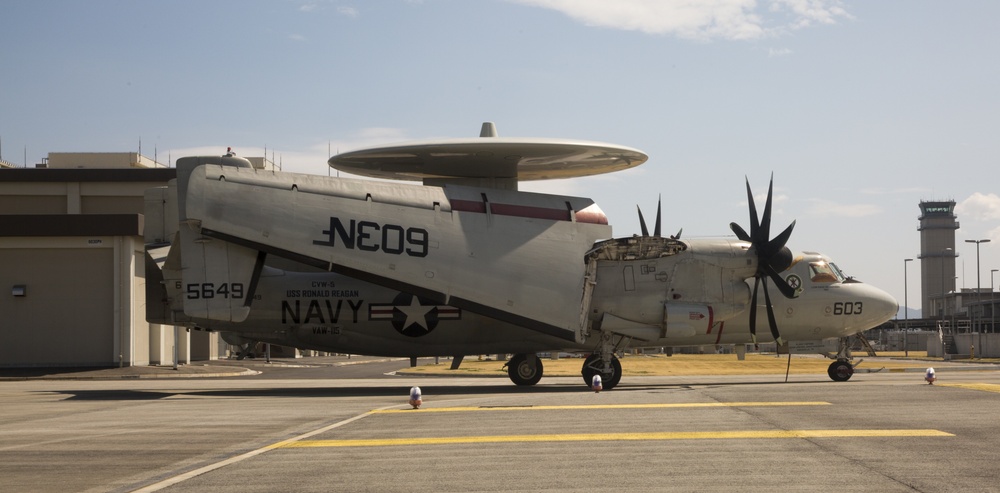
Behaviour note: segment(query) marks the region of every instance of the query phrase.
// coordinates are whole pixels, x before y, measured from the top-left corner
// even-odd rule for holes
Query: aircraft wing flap
[[[580,314],[585,268],[584,256],[597,239],[611,236],[609,226],[574,222],[568,209],[593,204],[588,199],[572,198],[562,201],[565,220],[546,216],[559,214],[550,204],[530,204],[531,193],[510,196],[521,200],[504,213],[487,213],[491,207],[454,207],[444,189],[417,185],[373,184],[376,193],[342,193],[347,188],[361,189],[373,182],[282,173],[280,177],[245,169],[199,166],[190,171],[190,178],[177,181],[187,203],[181,216],[190,223],[197,223],[204,234],[275,253],[372,282],[408,291],[479,313],[572,340],[581,335]],[[375,199],[383,193],[387,200]]]

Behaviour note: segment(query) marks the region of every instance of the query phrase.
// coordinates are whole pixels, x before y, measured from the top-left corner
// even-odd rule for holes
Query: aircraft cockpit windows
[[[819,261],[817,262],[812,262],[809,264],[812,282],[826,283],[843,282],[843,274],[832,263],[828,263],[824,261]]]
[[[843,272],[835,263],[831,262],[829,262],[830,267],[831,267],[841,282],[847,280],[847,277]]]

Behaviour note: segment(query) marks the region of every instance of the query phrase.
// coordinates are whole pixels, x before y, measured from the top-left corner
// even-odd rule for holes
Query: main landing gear
[[[615,350],[623,346],[626,341],[625,337],[620,337],[616,345],[613,334],[609,332],[602,332],[599,350],[585,359],[581,372],[586,385],[591,386],[595,375],[601,375],[603,390],[609,390],[613,388],[620,382],[622,375],[622,366],[615,354]]]
[[[599,354],[593,354],[585,359],[582,369],[582,374],[584,382],[589,386],[592,384],[594,376],[600,374],[604,391],[614,388],[620,382],[622,374],[622,367],[618,358],[612,354],[608,364],[604,364],[606,360]]]
[[[508,375],[511,381],[517,385],[522,386],[529,386],[537,384],[543,376],[543,366],[540,359],[536,354],[515,354],[506,365]]]
[[[605,357],[601,354],[595,353],[586,358],[583,364],[581,372],[586,385],[590,386],[595,375],[601,375],[604,390],[609,390],[613,388],[620,382],[622,374],[622,366],[618,359],[612,352]],[[543,364],[536,354],[515,354],[505,365],[510,381],[519,386],[531,386],[537,384],[543,376]]]

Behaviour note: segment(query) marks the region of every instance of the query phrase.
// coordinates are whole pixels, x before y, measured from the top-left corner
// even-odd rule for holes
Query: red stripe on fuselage
[[[490,203],[490,213],[499,215],[563,221],[570,221],[572,217],[570,210],[509,204]],[[452,211],[486,213],[486,202],[454,199],[450,201]],[[576,211],[576,222],[595,224],[608,224],[607,217],[602,213],[587,211]]]

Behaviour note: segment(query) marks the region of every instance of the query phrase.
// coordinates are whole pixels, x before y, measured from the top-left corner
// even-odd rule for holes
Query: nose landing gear
[[[851,362],[852,358],[849,338],[840,338],[836,356],[829,356],[836,360],[828,366],[828,375],[833,381],[842,382],[848,381],[854,375],[854,366]]]

